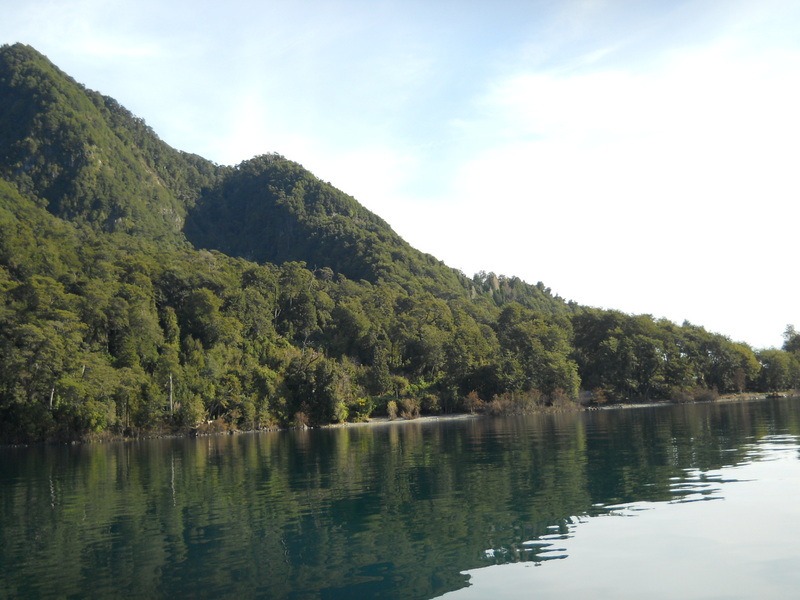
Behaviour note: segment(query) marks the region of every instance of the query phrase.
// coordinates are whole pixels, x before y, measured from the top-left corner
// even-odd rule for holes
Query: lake
[[[487,417],[200,438],[0,449],[0,598],[338,598],[461,599],[512,597],[559,598],[795,598],[800,580],[800,400],[779,400],[651,407],[501,418]]]

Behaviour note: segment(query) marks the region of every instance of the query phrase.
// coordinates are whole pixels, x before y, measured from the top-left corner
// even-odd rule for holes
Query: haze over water
[[[800,490],[800,400],[771,401],[538,415],[521,418],[483,418],[220,437],[0,450],[0,597],[295,598],[476,598],[508,596],[622,598],[716,598],[791,597],[800,585],[800,512],[796,503]]]

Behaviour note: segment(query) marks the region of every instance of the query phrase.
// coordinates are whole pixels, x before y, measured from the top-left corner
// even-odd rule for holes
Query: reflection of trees
[[[675,499],[674,477],[685,478],[687,469],[706,471],[744,459],[745,445],[762,436],[778,432],[800,434],[797,405],[780,402],[568,413],[501,419],[475,419],[443,424],[422,423],[120,444],[3,450],[0,475],[2,593],[7,596],[82,595],[91,589],[97,596],[296,597],[344,597],[427,598],[464,585],[460,572],[492,562],[546,559],[548,548],[524,543],[544,536],[568,535],[579,517],[599,512],[598,504]]]

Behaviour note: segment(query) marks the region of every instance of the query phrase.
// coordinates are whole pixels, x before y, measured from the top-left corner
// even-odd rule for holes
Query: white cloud
[[[454,179],[456,210],[445,208],[439,214],[459,243],[443,242],[429,251],[470,272],[485,267],[520,276],[529,281],[542,280],[562,294],[585,303],[701,323],[757,345],[777,344],[785,323],[764,323],[771,317],[752,303],[731,290],[779,284],[790,296],[800,293],[797,281],[786,278],[786,263],[794,253],[789,241],[800,215],[800,183],[796,174],[800,140],[798,55],[786,54],[744,59],[725,45],[676,57],[658,70],[646,74],[615,71],[562,76],[527,72],[498,83],[487,96],[482,114],[470,134],[487,139],[486,130],[498,131],[493,144],[465,163]]]

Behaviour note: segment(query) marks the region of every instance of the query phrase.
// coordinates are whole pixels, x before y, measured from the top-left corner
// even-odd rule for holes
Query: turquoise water
[[[718,598],[793,597],[800,586],[797,564],[800,557],[800,401],[792,400],[645,408],[507,418],[481,418],[202,438],[0,450],[0,598],[426,598],[569,597],[592,598]]]

